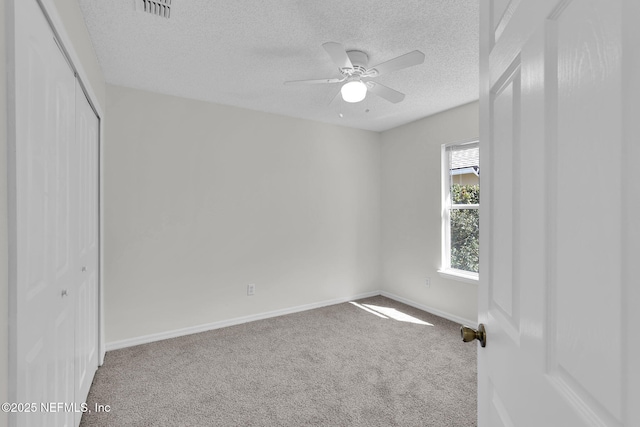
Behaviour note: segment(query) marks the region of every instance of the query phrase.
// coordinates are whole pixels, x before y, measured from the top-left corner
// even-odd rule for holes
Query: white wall
[[[2,23],[0,30],[0,403],[7,402],[8,398],[8,282],[8,266],[7,262],[8,252],[7,217],[7,101],[6,93],[7,81],[6,73],[5,10],[5,0],[0,0],[0,23]],[[0,426],[6,426],[8,422],[8,417],[6,413],[0,411]]]
[[[473,320],[477,319],[477,285],[441,278],[437,272],[441,264],[441,144],[466,141],[479,137],[479,105],[474,102],[382,133],[382,258],[383,262],[382,275],[384,290],[426,306],[466,319]],[[431,286],[427,288],[424,281],[428,276],[431,280]]]
[[[375,133],[107,85],[107,111],[105,165],[105,261],[106,343],[177,329],[369,292],[380,289],[380,135]],[[256,294],[248,298],[245,286],[256,283]]]

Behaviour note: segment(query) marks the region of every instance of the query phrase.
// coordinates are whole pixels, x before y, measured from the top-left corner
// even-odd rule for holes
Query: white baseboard
[[[202,332],[245,323],[284,315],[342,303],[349,301],[380,295],[381,291],[374,291],[366,293],[314,303],[307,304],[283,309],[246,316],[205,324],[179,329],[110,342],[106,344],[106,350],[109,351],[153,342],[171,338]]]
[[[413,301],[396,295],[386,291],[372,291],[366,293],[314,303],[307,304],[293,307],[246,316],[200,325],[142,336],[111,342],[106,344],[106,351],[114,350],[197,333],[250,322],[294,313],[365,298],[380,295],[408,305],[457,323],[464,324],[473,327],[477,327],[477,320],[466,319]]]
[[[472,320],[463,318],[422,304],[417,303],[413,301],[396,295],[386,291],[381,291],[380,295],[397,301],[435,315],[457,323],[466,325],[475,328],[478,324],[477,320]]]

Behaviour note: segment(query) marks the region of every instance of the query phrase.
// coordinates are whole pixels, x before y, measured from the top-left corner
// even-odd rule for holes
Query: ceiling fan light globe
[[[367,89],[366,85],[361,81],[356,80],[345,83],[342,87],[341,92],[342,97],[345,102],[356,103],[362,101],[366,97]]]

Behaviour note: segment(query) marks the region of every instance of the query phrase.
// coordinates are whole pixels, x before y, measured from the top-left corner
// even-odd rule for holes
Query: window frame
[[[455,205],[451,203],[451,180],[450,163],[448,153],[452,147],[461,147],[470,145],[479,146],[479,138],[466,141],[442,144],[441,149],[441,213],[442,220],[441,229],[441,242],[442,262],[438,273],[443,277],[469,283],[477,284],[479,280],[479,273],[453,268],[451,266],[451,235],[450,224],[451,210],[476,209],[479,211],[480,204],[459,204]]]

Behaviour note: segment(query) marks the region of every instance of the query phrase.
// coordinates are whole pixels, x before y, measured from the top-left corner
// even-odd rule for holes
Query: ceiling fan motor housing
[[[353,69],[341,69],[340,71],[343,75],[348,76],[360,76],[364,74],[367,70],[368,63],[369,59],[367,54],[361,51],[353,50],[346,52],[353,66]]]

